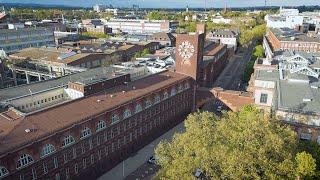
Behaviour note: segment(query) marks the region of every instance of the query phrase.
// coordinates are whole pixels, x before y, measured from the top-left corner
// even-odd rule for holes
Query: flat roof
[[[262,80],[271,81],[275,81],[279,79],[279,71],[277,70],[266,70],[258,69],[260,70],[256,70],[255,76],[256,74],[256,80]]]
[[[282,80],[280,81],[279,82],[279,88],[280,90],[278,94],[278,107],[280,110],[283,109],[287,111],[302,113],[309,115],[319,115],[320,113],[320,90],[311,88],[310,84],[308,83],[294,83],[283,80]],[[302,101],[305,99],[309,99],[312,101]]]
[[[29,48],[23,49],[18,52],[11,55],[9,56],[12,58],[24,59],[28,59],[40,61],[46,61],[50,62],[67,64],[89,56],[93,54],[89,53],[77,53],[65,48],[59,48],[57,49],[53,47],[49,47],[45,48],[46,47],[43,47],[39,48]],[[63,56],[67,56],[65,58],[61,59],[58,58]],[[69,53],[73,53],[72,55],[68,56]]]
[[[71,81],[73,82],[80,81],[84,79],[89,79],[96,76],[103,76],[107,77],[113,69],[112,67],[100,67],[98,68],[90,69],[86,71],[78,73],[72,74],[49,80],[34,83],[18,86],[2,89],[0,89],[0,101],[4,101],[6,100],[25,96],[30,95],[30,91],[33,93],[44,91],[48,89],[65,86],[66,85]]]
[[[188,76],[170,71],[166,71],[161,73],[148,76],[144,78],[131,82],[127,85],[121,85],[95,94],[87,97],[82,98],[32,114],[20,117],[15,120],[9,120],[3,116],[0,116],[0,152],[2,156],[7,152],[16,148],[38,140],[65,128],[66,128],[83,121],[101,114],[118,107],[123,104],[131,102],[134,99],[138,99],[144,96],[157,91],[161,89],[177,83],[191,78]],[[36,128],[34,132],[27,133],[24,131],[29,128]],[[106,123],[110,126],[110,120]]]
[[[291,29],[284,29],[270,28],[270,29],[280,41],[293,41],[310,42],[315,42],[320,43],[320,36],[318,35],[316,35],[312,37],[308,36],[306,33],[302,33],[297,31],[295,31]],[[293,37],[294,37],[294,39],[290,39]]]

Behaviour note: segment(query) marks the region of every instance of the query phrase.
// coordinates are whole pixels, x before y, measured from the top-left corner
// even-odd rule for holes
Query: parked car
[[[197,178],[201,178],[203,174],[203,173],[201,169],[197,169],[195,173],[194,174],[195,177]]]

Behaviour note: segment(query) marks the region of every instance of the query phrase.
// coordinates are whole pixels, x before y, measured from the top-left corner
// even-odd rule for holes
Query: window
[[[65,137],[64,136],[62,147],[66,147],[74,143],[75,142],[74,138],[70,135],[69,135]]]
[[[98,130],[96,130],[97,132],[102,130],[106,128],[106,124],[105,121],[101,120],[98,122],[96,129]]]
[[[177,95],[176,94],[176,89],[173,87],[171,90],[171,96]]]
[[[73,148],[73,159],[76,159],[77,155],[76,148]]]
[[[33,167],[32,170],[32,178],[33,180],[37,179],[37,176],[36,171]]]
[[[146,108],[148,108],[152,106],[152,102],[149,100],[148,99],[145,103]]]
[[[183,91],[183,87],[181,83],[178,88],[178,92],[182,92]]]
[[[43,162],[43,170],[44,174],[47,174],[48,172],[47,163],[45,162]]]
[[[82,139],[87,137],[91,135],[91,129],[87,127],[85,127],[81,132],[80,139]]]
[[[260,97],[260,103],[262,103],[266,104],[267,103],[268,95],[269,94],[262,93]]]
[[[112,124],[116,123],[120,120],[119,119],[118,115],[114,114],[113,114],[111,118],[112,122]]]
[[[91,164],[94,164],[94,156],[95,155],[91,154]]]
[[[23,154],[23,156],[22,154],[18,160],[17,167],[17,169],[28,165],[34,162],[33,158],[29,155],[25,154]]]
[[[75,174],[78,174],[78,164],[75,164],[74,167]]]
[[[139,104],[138,103],[135,107],[135,113],[138,113],[142,111],[142,106]]]
[[[190,84],[188,83],[189,82],[185,83],[185,89],[189,89],[190,88]]]
[[[123,116],[125,118],[127,118],[131,116],[131,110],[129,109],[125,109]]]
[[[54,157],[53,161],[54,165],[55,170],[57,167],[58,169],[58,162],[57,157]]]
[[[86,166],[86,158],[83,158],[83,167],[85,170]]]
[[[159,95],[156,95],[154,99],[155,104],[160,102],[161,100]]]
[[[163,99],[168,99],[169,96],[167,91],[165,91],[163,95]]]
[[[54,146],[51,144],[46,144],[43,148],[41,152],[40,157],[42,158],[54,152],[55,150]]]
[[[69,168],[66,168],[66,179],[69,179],[70,175],[69,177]]]
[[[9,174],[9,172],[5,167],[1,166],[0,167],[0,179]]]

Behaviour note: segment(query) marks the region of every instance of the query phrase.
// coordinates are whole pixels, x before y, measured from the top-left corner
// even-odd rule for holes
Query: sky
[[[130,7],[134,4],[136,4],[143,8],[184,8],[188,5],[190,7],[205,7],[205,3],[208,8],[220,8],[225,6],[226,3],[228,7],[237,7],[260,6],[264,6],[265,0],[0,0],[0,2],[7,3],[26,3],[47,4],[75,6],[91,7],[96,4],[111,4],[117,7]],[[288,6],[309,5],[320,5],[320,0],[267,0],[267,6]]]

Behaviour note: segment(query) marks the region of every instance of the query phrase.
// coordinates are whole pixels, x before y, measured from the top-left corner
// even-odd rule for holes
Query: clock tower
[[[176,40],[176,56],[175,65],[176,71],[180,73],[185,74],[193,78],[194,80],[199,81],[199,75],[201,66],[203,59],[204,44],[205,34],[200,32],[196,33],[190,34],[178,34]]]

